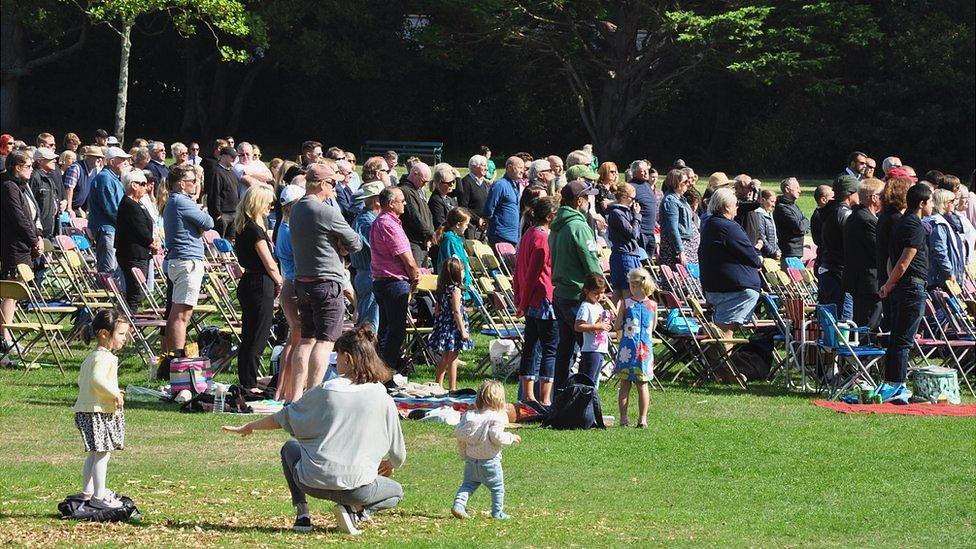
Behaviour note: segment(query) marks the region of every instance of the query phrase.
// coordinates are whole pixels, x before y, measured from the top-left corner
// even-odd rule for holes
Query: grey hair
[[[632,176],[634,172],[640,169],[642,165],[647,167],[648,171],[650,169],[650,165],[647,161],[643,160],[634,160],[630,165],[629,170]]]
[[[459,173],[450,164],[441,162],[433,166],[432,170],[431,185],[435,186],[446,180],[451,180],[452,178],[456,181],[459,177]]]
[[[567,169],[575,165],[588,165],[592,163],[592,154],[584,150],[574,150],[567,155],[565,166]]]
[[[784,192],[793,184],[791,183],[797,182],[798,184],[798,179],[795,177],[789,177],[782,180],[780,184],[781,191]]]
[[[183,152],[188,152],[188,148],[181,142],[176,142],[170,145],[170,151],[173,157],[177,156]]]
[[[144,147],[138,147],[133,153],[133,163],[139,163],[144,162],[149,160],[149,152],[148,148]]]
[[[165,145],[160,141],[149,141],[147,149],[149,153],[155,152],[160,149],[165,149]]]
[[[711,215],[718,216],[722,215],[733,206],[737,203],[737,199],[733,190],[726,188],[718,188],[711,196],[708,203],[708,211]]]
[[[126,172],[122,174],[122,180],[125,192],[127,193],[132,190],[136,183],[146,183],[146,178],[142,171],[137,169]]]
[[[349,171],[353,171],[352,165],[349,161],[344,159],[336,160],[336,165],[337,169],[341,169]]]
[[[468,162],[468,166],[469,170],[475,166],[482,165],[487,166],[488,160],[485,156],[478,154],[471,156]]]
[[[396,194],[402,194],[402,192],[399,188],[394,186],[384,188],[379,195],[379,200],[381,207],[385,207],[389,206]]]

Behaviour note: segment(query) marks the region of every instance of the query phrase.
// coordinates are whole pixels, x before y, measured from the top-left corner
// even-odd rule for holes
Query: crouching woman
[[[358,525],[378,511],[395,507],[403,497],[402,485],[389,478],[394,468],[402,466],[406,456],[404,441],[395,404],[381,383],[391,376],[376,353],[376,335],[368,324],[342,334],[335,344],[339,377],[315,387],[277,413],[238,427],[223,427],[226,431],[248,436],[255,430],[283,429],[293,436],[281,449],[282,465],[296,511],[295,531],[310,531],[311,525],[306,496],[333,501],[338,504],[333,511],[341,531],[351,534],[359,534]]]

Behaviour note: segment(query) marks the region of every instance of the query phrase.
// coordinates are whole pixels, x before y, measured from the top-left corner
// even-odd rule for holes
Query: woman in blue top
[[[280,306],[289,326],[289,339],[285,345],[279,357],[280,370],[278,388],[275,396],[276,400],[292,401],[292,395],[288,394],[292,384],[287,382],[291,374],[291,352],[301,340],[301,330],[297,299],[294,282],[295,278],[295,267],[291,244],[289,223],[292,206],[305,195],[305,189],[298,185],[291,184],[284,187],[280,195],[281,213],[281,220],[277,227],[275,246],[275,255],[279,262],[284,280],[279,297]]]
[[[928,232],[929,254],[929,263],[927,287],[931,289],[937,288],[946,289],[946,282],[951,279],[958,282],[963,279],[965,272],[965,244],[959,234],[953,229],[948,218],[955,209],[955,194],[951,191],[944,189],[937,189],[932,193],[933,211],[932,215],[925,218],[923,222]]]
[[[664,194],[661,201],[658,218],[661,230],[661,248],[659,254],[660,263],[673,267],[678,264],[687,264],[687,259],[684,252],[693,236],[693,213],[691,209],[683,195],[690,185],[690,180],[685,172],[679,169],[673,169],[668,172],[664,184]]]

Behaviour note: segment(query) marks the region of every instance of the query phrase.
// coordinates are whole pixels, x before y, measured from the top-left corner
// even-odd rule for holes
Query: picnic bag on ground
[[[173,358],[169,363],[169,377],[171,394],[175,396],[182,390],[188,390],[192,394],[198,394],[205,393],[208,388],[208,383],[212,378],[209,359],[200,357],[192,358]]]
[[[95,522],[122,522],[132,520],[139,520],[142,516],[132,500],[125,496],[118,496],[119,500],[123,503],[122,507],[115,509],[103,509],[92,506],[89,502],[85,501],[80,494],[69,496],[57,505],[62,519],[71,519]]]
[[[603,419],[599,396],[592,381],[584,374],[575,374],[570,379],[570,384],[556,394],[549,412],[542,421],[541,426],[560,430],[567,429],[575,429],[606,428]]]

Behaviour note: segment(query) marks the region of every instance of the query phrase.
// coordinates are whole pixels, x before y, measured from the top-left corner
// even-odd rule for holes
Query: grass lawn
[[[464,523],[451,518],[448,510],[462,473],[450,427],[403,420],[408,452],[407,465],[395,474],[407,493],[400,507],[383,515],[355,542],[369,545],[450,546],[801,546],[972,546],[976,540],[976,420],[959,418],[842,415],[810,405],[811,397],[756,384],[748,392],[720,386],[697,388],[669,386],[667,392],[653,392],[648,430],[613,428],[606,431],[554,432],[527,425],[519,430],[524,442],[505,451],[507,510],[514,518],[505,524],[488,520],[489,494],[479,490],[469,505],[477,518]],[[330,503],[311,501],[315,531],[298,535],[289,530],[293,516],[277,455],[285,433],[263,431],[246,440],[218,432],[220,425],[245,422],[244,416],[178,413],[176,406],[132,398],[127,404],[127,450],[115,453],[109,467],[109,487],[134,498],[146,516],[140,524],[85,524],[59,521],[55,506],[65,494],[77,492],[83,453],[70,409],[76,396],[77,361],[63,378],[52,366],[29,373],[0,369],[0,544],[93,546],[162,545],[166,546],[337,544],[353,540],[335,532]],[[145,384],[145,369],[130,355],[121,367],[120,384]],[[613,387],[602,388],[605,413],[617,415]],[[462,385],[473,386],[479,382],[468,372],[462,372]],[[429,379],[432,371],[424,368],[417,377]]]

